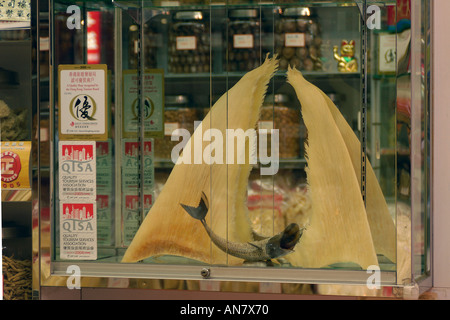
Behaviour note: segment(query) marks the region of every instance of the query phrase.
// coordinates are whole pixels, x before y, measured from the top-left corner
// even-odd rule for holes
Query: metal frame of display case
[[[134,264],[83,262],[76,261],[72,262],[51,261],[51,248],[55,235],[51,233],[52,216],[42,209],[47,205],[54,205],[54,201],[51,197],[55,187],[51,181],[53,162],[47,168],[40,162],[42,150],[38,155],[35,165],[39,169],[34,178],[38,186],[37,191],[33,193],[33,216],[37,229],[33,236],[34,274],[38,275],[33,284],[35,295],[45,297],[49,288],[66,290],[70,279],[70,266],[75,265],[82,269],[81,288],[111,288],[129,290],[143,288],[152,280],[169,279],[192,280],[200,284],[200,291],[221,291],[215,286],[210,284],[231,281],[250,283],[264,283],[281,284],[286,283],[320,285],[338,285],[343,287],[347,293],[331,293],[338,295],[357,294],[362,287],[364,295],[383,297],[402,298],[418,297],[419,293],[431,288],[431,258],[426,254],[426,269],[418,272],[414,268],[419,262],[412,251],[406,271],[401,275],[394,271],[381,271],[381,288],[368,292],[364,291],[369,275],[366,271],[314,269],[286,269],[281,272],[276,270],[241,267],[225,267],[205,264],[193,265],[168,265]],[[428,93],[430,89],[430,78],[421,72],[429,57],[431,31],[427,15],[431,14],[430,10],[423,11],[424,0],[412,0],[411,17],[411,116],[410,120],[411,132],[411,197],[402,200],[411,206],[410,218],[421,217],[418,227],[424,224],[426,229],[430,231],[431,219],[431,211],[423,199],[430,199],[429,176],[423,177],[424,170],[422,160],[423,153],[421,131],[429,132],[430,124],[422,118],[422,112],[431,113],[431,107]],[[51,84],[55,66],[51,63],[53,58],[50,53],[50,79],[40,79],[39,74],[39,41],[41,20],[48,14],[49,28],[52,29],[52,10],[43,5],[44,1],[33,1],[32,20],[33,46],[36,50],[35,71],[38,76],[37,84],[33,89],[33,114],[37,115],[37,134],[33,142],[40,145],[41,117],[46,116],[45,112],[50,112],[50,119],[53,111],[40,109],[46,90],[50,90],[50,107],[54,92]],[[116,53],[115,66],[117,70],[122,70],[121,9],[116,7],[115,32],[114,42]],[[412,241],[416,233],[416,223],[411,219],[409,243],[413,245]],[[355,1],[362,6],[369,4],[384,1]],[[119,94],[120,81],[115,81],[115,94]],[[362,123],[365,123],[366,111],[362,110]],[[45,129],[52,133],[55,128],[51,125]],[[423,24],[428,22],[423,39]],[[51,151],[56,147],[52,140]],[[116,191],[120,193],[120,187],[116,186]],[[116,105],[116,110],[121,110],[120,106]],[[395,150],[396,158],[400,150]],[[51,43],[51,48],[57,44]],[[428,254],[430,248],[425,248]],[[115,75],[118,80],[120,75]]]

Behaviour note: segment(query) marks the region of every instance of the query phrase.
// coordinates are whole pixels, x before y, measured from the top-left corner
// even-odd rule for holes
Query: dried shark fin
[[[383,255],[395,264],[396,261],[396,230],[394,222],[391,216],[384,196],[374,171],[368,159],[366,165],[366,211],[376,252]],[[361,181],[361,145],[359,140],[339,110],[327,95],[318,89],[324,98],[338,128],[343,138],[349,153],[359,185]]]
[[[141,225],[121,262],[135,262],[156,255],[175,255],[210,263],[242,264],[242,260],[229,256],[212,244],[202,225],[186,213],[180,203],[194,207],[199,205],[199,196],[204,192],[209,202],[209,212],[206,217],[206,222],[213,232],[219,236],[235,242],[248,242],[253,241],[250,222],[247,215],[246,198],[248,179],[252,166],[249,160],[242,164],[235,162],[227,164],[226,152],[223,153],[223,158],[206,162],[205,157],[211,156],[211,144],[226,151],[226,138],[219,142],[219,135],[209,141],[203,138],[213,129],[225,138],[227,129],[240,129],[244,131],[255,128],[260,115],[260,110],[270,80],[278,67],[277,58],[267,58],[262,65],[243,76],[241,80],[218,100],[190,138],[156,201]],[[195,159],[199,153],[194,141],[200,141],[202,160],[200,164],[195,164]],[[245,150],[251,150],[248,145]]]
[[[310,225],[303,235],[301,243],[301,249],[297,249],[294,253],[286,257],[293,265],[309,268],[322,268],[336,263],[353,262],[365,269],[372,265],[378,265],[370,229],[360,191],[359,185],[347,147],[323,96],[317,88],[305,80],[299,71],[289,68],[287,75],[288,81],[293,87],[302,106],[303,119],[308,131],[308,142],[305,146],[307,157],[307,180],[312,202],[312,212]]]

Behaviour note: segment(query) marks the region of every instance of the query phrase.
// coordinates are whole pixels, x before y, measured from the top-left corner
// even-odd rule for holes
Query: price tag
[[[196,37],[194,36],[180,36],[176,37],[176,50],[195,50],[197,46],[196,43]]]
[[[233,47],[237,49],[250,49],[254,47],[254,38],[252,34],[237,34],[233,36]]]
[[[306,43],[305,38],[305,34],[303,33],[286,33],[285,36],[285,47],[305,47]]]
[[[180,127],[178,122],[166,122],[164,128],[165,136],[172,136],[173,131],[174,131]]]

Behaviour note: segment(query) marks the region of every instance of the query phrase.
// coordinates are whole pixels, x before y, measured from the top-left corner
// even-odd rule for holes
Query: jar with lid
[[[210,45],[209,24],[202,11],[179,11],[174,14],[172,24],[169,33],[169,41],[168,48],[169,64],[168,68],[170,73],[201,73],[210,71]]]
[[[194,129],[194,122],[199,120],[198,109],[191,107],[189,97],[185,95],[176,95],[172,96],[166,96],[165,100],[164,121],[164,138],[155,138],[155,158],[158,160],[170,160],[172,150],[180,141],[172,141],[171,138],[174,130],[179,129],[187,129],[192,136]]]
[[[143,57],[145,64],[145,68],[156,68],[157,64],[156,58],[157,56],[157,48],[159,44],[158,37],[158,33],[155,25],[151,24],[144,24],[144,57]],[[131,24],[128,30],[128,57],[129,63],[128,67],[131,69],[136,69],[138,66],[138,53],[139,45],[138,47],[139,29],[136,24]]]
[[[320,33],[320,27],[317,18],[312,12],[310,8],[302,7],[297,7],[293,8],[286,8],[277,21],[275,25],[275,39],[276,51],[280,57],[279,68],[284,71],[289,65],[300,70],[309,71],[318,71],[322,70],[321,50],[322,39]]]
[[[279,134],[279,155],[280,159],[289,159],[298,158],[300,154],[300,134],[301,116],[299,110],[290,106],[290,100],[288,95],[283,94],[267,95],[262,107],[260,119],[258,125],[259,129],[266,129],[270,131],[272,129],[277,129]],[[271,154],[270,133],[267,137],[267,155]]]
[[[260,37],[260,24],[258,11],[255,9],[237,9],[229,11],[229,25],[228,30],[224,35],[227,51],[224,55],[225,59],[224,64],[224,71],[249,71],[259,66],[261,62]]]

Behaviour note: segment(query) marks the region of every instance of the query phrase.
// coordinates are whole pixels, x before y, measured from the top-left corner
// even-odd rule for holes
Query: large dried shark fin
[[[366,269],[373,265],[378,265],[377,257],[374,247],[371,232],[354,167],[345,142],[325,100],[318,88],[307,82],[299,71],[289,68],[287,75],[288,81],[293,87],[301,104],[303,119],[308,131],[308,142],[305,146],[307,157],[307,180],[312,203],[312,211],[310,225],[304,235],[299,248],[295,252],[286,258],[294,265],[309,268],[321,268],[337,263],[350,262],[355,263]]]
[[[367,159],[366,168],[366,212],[376,252],[384,256],[394,263],[396,262],[396,227],[390,213],[383,193],[371,164]],[[339,130],[343,138],[352,161],[353,166],[359,185],[361,182],[361,143],[339,110],[331,100],[324,92],[320,91],[325,100]]]
[[[248,158],[242,165],[232,158],[227,164],[225,151],[222,160],[212,164],[205,163],[205,154],[217,156],[212,150],[212,145],[226,151],[226,129],[240,129],[244,131],[255,128],[260,115],[260,109],[264,99],[269,81],[277,69],[278,65],[277,58],[267,58],[261,66],[243,76],[243,78],[218,100],[189,140],[156,201],[144,220],[124,256],[122,262],[134,262],[156,255],[175,255],[210,263],[240,264],[242,260],[228,256],[213,245],[200,222],[187,214],[179,204],[196,207],[203,191],[209,200],[209,212],[206,217],[206,222],[218,236],[237,242],[247,242],[252,241],[251,225],[247,215],[246,194],[249,174],[252,166]],[[214,137],[210,137],[212,142],[206,141],[205,134],[208,129],[214,129]],[[202,143],[200,150],[201,164],[195,164],[199,150],[194,141]],[[251,151],[254,147],[247,144],[246,151]],[[219,142],[220,134],[223,139]]]

